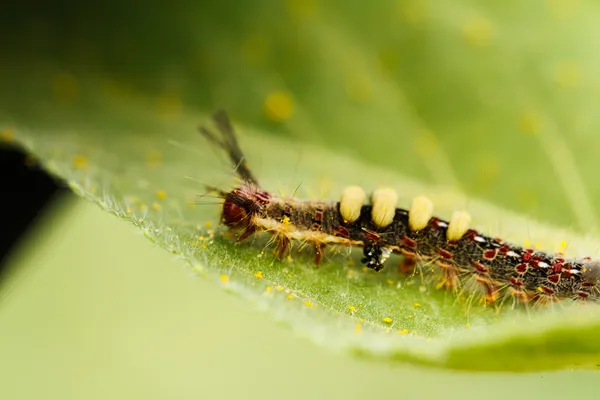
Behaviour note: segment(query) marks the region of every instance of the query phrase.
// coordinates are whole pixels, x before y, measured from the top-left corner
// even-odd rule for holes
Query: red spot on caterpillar
[[[551,295],[555,294],[555,290],[547,286],[543,285],[540,288],[544,294]]]
[[[589,293],[584,291],[579,291],[575,294],[581,299],[585,299],[584,300],[588,298],[589,297]]]
[[[498,250],[498,252],[502,255],[506,255],[506,254],[510,249],[511,248],[507,245],[502,245]]]
[[[453,256],[451,252],[444,249],[438,249],[438,254],[443,258],[448,260],[452,259]]]
[[[556,274],[548,276],[547,281],[553,284],[557,284],[560,280],[561,275],[559,274]]]
[[[412,249],[416,249],[417,247],[417,242],[414,240],[405,235],[402,239],[402,244],[406,247]]]
[[[431,217],[429,221],[428,220],[428,225],[436,229],[437,230],[441,229],[440,228],[439,222],[440,222],[439,218],[435,217]]]
[[[364,229],[366,239],[373,241],[377,241],[379,240],[381,236],[376,232],[372,231],[373,230]]]
[[[472,262],[472,265],[477,272],[481,274],[488,274],[490,269],[483,264],[479,262]]]
[[[463,238],[465,238],[471,241],[474,241],[476,236],[478,236],[478,232],[472,229],[469,229],[463,236]]]
[[[524,263],[520,263],[515,266],[515,270],[518,274],[522,275],[526,273],[528,268],[528,265]]]
[[[533,249],[527,249],[525,253],[522,256],[522,260],[526,262],[530,261],[532,257],[532,255],[534,251]]]
[[[555,273],[559,273],[561,272],[563,267],[563,263],[561,262],[560,262],[553,265],[553,272]]]
[[[498,252],[498,250],[496,249],[488,249],[483,252],[483,257],[487,260],[494,260]]]
[[[509,281],[512,286],[519,288],[523,286],[524,284],[524,282],[519,278],[514,277],[510,277]]]
[[[335,231],[335,235],[338,236],[340,236],[344,238],[349,238],[350,236],[350,232],[346,228],[342,226],[338,226]]]
[[[320,223],[322,223],[323,219],[323,211],[316,211],[315,213],[314,220]]]
[[[569,264],[565,264],[561,273],[561,277],[565,279],[568,279],[572,277],[572,275],[570,271],[571,267]]]
[[[532,268],[536,269],[539,269],[539,264],[541,260],[541,258],[537,256],[533,256],[529,262],[529,264]]]

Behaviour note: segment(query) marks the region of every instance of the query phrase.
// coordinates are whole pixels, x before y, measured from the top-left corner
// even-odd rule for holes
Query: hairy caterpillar
[[[565,299],[596,301],[600,299],[600,262],[588,258],[567,259],[561,254],[552,254],[519,246],[485,235],[470,227],[471,217],[467,212],[457,211],[448,222],[433,216],[433,203],[425,197],[416,197],[409,209],[397,208],[398,196],[392,189],[379,189],[373,192],[368,203],[364,189],[356,186],[347,187],[341,194],[339,202],[319,202],[277,197],[262,188],[250,170],[239,146],[232,126],[226,113],[220,110],[212,116],[220,136],[203,127],[199,130],[209,141],[226,152],[241,182],[239,186],[228,192],[212,187],[207,188],[216,193],[223,201],[221,220],[228,228],[238,232],[237,241],[243,241],[257,232],[269,232],[277,243],[277,254],[280,259],[290,251],[292,240],[311,244],[315,250],[315,263],[320,265],[326,245],[362,246],[364,256],[362,264],[379,272],[392,253],[404,255],[403,270],[408,270],[425,261],[436,267],[442,278],[441,285],[453,290],[468,283],[490,304],[511,297],[522,303],[544,303]]]

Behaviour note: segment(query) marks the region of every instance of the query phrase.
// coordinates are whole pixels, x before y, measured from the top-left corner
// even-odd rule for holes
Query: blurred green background
[[[296,337],[286,328],[277,325],[269,314],[254,309],[211,283],[194,276],[164,250],[153,246],[130,225],[107,215],[93,205],[71,197],[60,199],[20,247],[12,262],[17,272],[3,289],[0,307],[0,399],[183,399],[214,398],[287,399],[325,398],[426,398],[463,399],[483,396],[487,399],[554,399],[592,395],[597,391],[599,375],[597,371],[519,374],[467,374],[362,361],[345,354],[337,354]]]

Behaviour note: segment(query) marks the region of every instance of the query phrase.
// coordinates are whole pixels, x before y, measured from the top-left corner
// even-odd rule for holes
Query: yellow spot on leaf
[[[258,279],[263,279],[263,275],[262,271],[259,271],[255,273],[254,276]]]
[[[383,319],[383,322],[386,324],[391,324],[393,321],[393,319],[389,317],[387,317]]]
[[[152,209],[156,211],[160,210],[161,206],[159,205],[161,204],[155,203],[152,204]]]
[[[270,293],[273,292],[273,288],[272,286],[268,286],[266,289],[266,291]]]
[[[416,301],[413,305],[414,308],[417,308],[422,306],[418,303]]]
[[[163,190],[158,190],[156,193],[156,197],[160,200],[164,200],[167,196],[167,192]]]
[[[492,25],[488,19],[481,17],[476,17],[471,19],[464,24],[462,28],[463,36],[469,45],[480,47],[484,47],[489,45],[492,39],[493,33]]]
[[[313,302],[307,301],[303,304],[308,307],[312,307],[313,304],[311,303]]]
[[[0,131],[0,141],[7,142],[12,142],[14,139],[14,133],[11,129],[7,128]]]
[[[283,291],[283,287],[281,286],[277,286],[276,289],[278,292],[282,292]]]
[[[531,112],[527,112],[520,117],[519,122],[519,128],[522,132],[535,135],[539,133],[541,129],[541,119],[539,115],[535,113]]]
[[[88,165],[88,161],[84,156],[80,155],[76,155],[73,159],[73,165],[75,168],[82,169],[86,169]]]
[[[469,322],[467,322],[465,326],[468,328],[472,327],[471,326]]]
[[[204,224],[206,228],[211,228],[213,226],[213,222],[211,221],[206,221],[208,222],[204,222],[206,223]]]
[[[291,300],[295,297],[294,296],[293,294],[289,294],[287,297],[288,300]]]
[[[223,283],[228,283],[229,281],[229,277],[227,275],[223,274],[220,277],[220,281]]]
[[[358,309],[354,306],[350,305],[351,306],[348,306],[349,311],[354,312]]]
[[[127,213],[132,213],[133,211],[134,210],[130,207],[127,208]]]
[[[398,332],[398,334],[405,335],[409,333],[410,332],[406,329],[399,329]]]
[[[275,122],[283,122],[289,120],[292,116],[294,112],[294,101],[291,93],[284,91],[276,91],[271,93],[266,97],[264,105],[264,112],[269,119]]]

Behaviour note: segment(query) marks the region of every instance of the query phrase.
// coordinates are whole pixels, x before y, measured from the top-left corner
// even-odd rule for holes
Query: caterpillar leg
[[[442,279],[436,286],[438,289],[443,288],[451,290],[455,290],[459,288],[460,284],[459,275],[459,271],[457,267],[451,264],[442,262],[436,262],[437,265],[441,273]]]
[[[493,304],[497,302],[498,296],[498,291],[495,284],[488,278],[476,276],[476,282],[482,287],[484,296],[483,297],[483,301],[487,304]]]
[[[255,225],[249,225],[243,232],[236,240],[238,242],[240,242],[246,239],[257,231],[257,229]]]
[[[280,261],[281,260],[288,254],[291,248],[291,242],[289,238],[285,236],[280,236],[279,239],[278,247],[277,252],[277,257]]]
[[[416,257],[412,256],[407,256],[405,255],[399,266],[399,272],[402,274],[411,274],[413,273],[415,269],[417,264],[417,260]]]
[[[323,256],[324,250],[325,245],[324,245],[320,243],[314,243],[315,251],[315,265],[318,266],[321,264]]]

